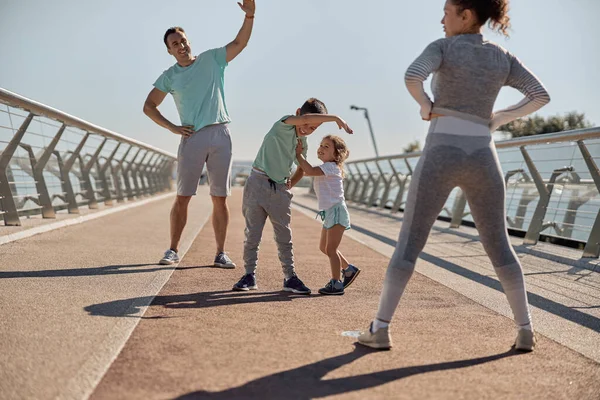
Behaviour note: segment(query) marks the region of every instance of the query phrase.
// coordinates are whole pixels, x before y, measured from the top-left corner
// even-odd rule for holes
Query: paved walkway
[[[149,199],[139,207],[127,209],[93,220],[1,245],[0,252],[0,399],[49,399],[60,398],[79,399],[86,398],[92,391],[120,350],[139,321],[139,317],[114,318],[94,318],[84,309],[90,305],[135,297],[148,298],[134,303],[124,304],[125,309],[113,310],[106,308],[105,312],[119,314],[126,310],[143,310],[168,279],[175,268],[155,265],[168,245],[168,216],[174,195]],[[188,228],[183,238],[182,249],[188,248],[211,212],[211,206],[194,198]],[[24,224],[24,228],[42,227],[59,222],[75,220],[77,216],[63,215],[56,221],[41,219]],[[26,229],[15,227],[0,227],[2,234],[28,233]]]
[[[512,241],[523,266],[534,324],[537,331],[562,344],[600,363],[600,268],[598,259],[581,259],[582,251],[543,243],[532,246],[523,246],[521,238],[511,237]],[[491,264],[478,238],[477,230],[462,225],[458,230],[448,228],[449,223],[437,220],[416,269],[420,273],[507,317],[513,317]],[[353,227],[347,235],[390,258],[393,252],[402,221],[402,215],[360,206],[350,205]],[[309,216],[313,216],[317,207],[315,198],[302,191],[295,198],[296,208]]]
[[[393,325],[395,348],[388,352],[375,352],[354,346],[355,339],[341,333],[364,328],[375,312],[388,257],[347,236],[342,243],[341,251],[364,270],[355,284],[341,297],[289,295],[281,292],[282,276],[269,224],[261,248],[258,277],[259,291],[245,293],[231,292],[230,288],[243,273],[241,268],[225,270],[209,267],[213,256],[211,227],[206,225],[175,272],[153,301],[125,346],[92,395],[92,399],[149,399],[180,398],[184,399],[289,398],[307,399],[337,396],[341,398],[462,399],[598,399],[600,392],[600,369],[598,363],[540,334],[538,351],[531,354],[517,354],[510,348],[515,336],[512,321],[501,314],[418,272],[411,281]],[[328,278],[328,262],[317,250],[320,228],[312,217],[293,210],[293,231],[298,274],[315,292]],[[150,301],[149,295],[95,302],[85,307],[90,319],[118,321],[140,315],[133,305]],[[240,215],[241,191],[235,190],[231,203],[232,222],[228,242],[232,258],[239,262],[242,253],[243,225]],[[465,257],[464,238],[454,236],[455,244],[447,243]],[[383,240],[387,227],[370,224],[371,236],[380,235]],[[482,286],[494,284],[484,279],[476,285]],[[434,230],[432,243],[438,239]],[[479,261],[480,253],[471,256]],[[439,261],[433,257],[425,263]]]

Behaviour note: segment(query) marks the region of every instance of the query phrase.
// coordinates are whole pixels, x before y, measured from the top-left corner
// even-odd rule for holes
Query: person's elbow
[[[551,98],[547,90],[545,89],[544,88],[543,93],[541,93],[539,97],[541,102],[544,107],[546,105],[551,102]]]
[[[143,113],[148,116],[150,116],[152,111],[156,109],[158,107],[154,103],[148,100],[147,99],[144,103],[143,108]]]
[[[423,78],[410,68],[405,72],[404,79],[405,85],[408,87],[417,85],[422,84],[423,80]]]

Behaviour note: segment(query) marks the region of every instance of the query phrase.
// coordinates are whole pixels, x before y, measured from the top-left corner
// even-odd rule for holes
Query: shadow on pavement
[[[234,292],[230,290],[223,291],[203,292],[189,294],[157,296],[149,296],[119,300],[87,306],[83,309],[93,316],[121,317],[136,316],[142,308],[147,306],[151,303],[151,307],[162,307],[168,309],[196,309],[241,304],[276,302],[288,302],[297,299],[306,299],[311,296],[290,294],[282,291],[266,292],[253,291],[251,292]]]
[[[241,386],[218,392],[198,391],[178,397],[177,400],[211,399],[311,399],[342,394],[375,387],[415,375],[431,372],[472,367],[504,358],[520,354],[512,349],[503,353],[488,356],[456,361],[406,367],[335,379],[323,380],[323,376],[374,351],[356,344],[354,351],[297,368],[266,376],[249,382]]]

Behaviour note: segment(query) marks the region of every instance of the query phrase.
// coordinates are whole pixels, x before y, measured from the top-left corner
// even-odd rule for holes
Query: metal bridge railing
[[[583,257],[600,257],[600,173],[596,161],[600,156],[600,127],[527,137],[495,142],[507,186],[506,210],[508,228],[524,232],[524,243],[532,245],[537,243],[541,234],[585,243]],[[393,213],[403,210],[412,174],[422,152],[411,153],[347,162],[346,167],[345,191],[347,200],[368,206],[390,209]],[[464,194],[457,188],[451,194],[440,216],[451,219],[451,228],[458,228],[463,222],[472,220]]]
[[[11,92],[0,88],[0,169],[0,213],[5,225],[20,225],[20,217],[39,213],[45,218],[54,218],[57,211],[66,209],[70,213],[79,213],[79,207],[84,206],[95,209],[100,201],[109,207],[114,201],[121,202],[154,194],[171,189],[172,173],[176,157],[172,154],[113,132]]]

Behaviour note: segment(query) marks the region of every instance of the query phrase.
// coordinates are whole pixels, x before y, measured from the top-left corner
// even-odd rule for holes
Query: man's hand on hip
[[[194,126],[187,125],[189,126],[172,126],[174,127],[169,130],[175,134],[181,135],[182,136],[187,137],[191,136],[194,132]]]

